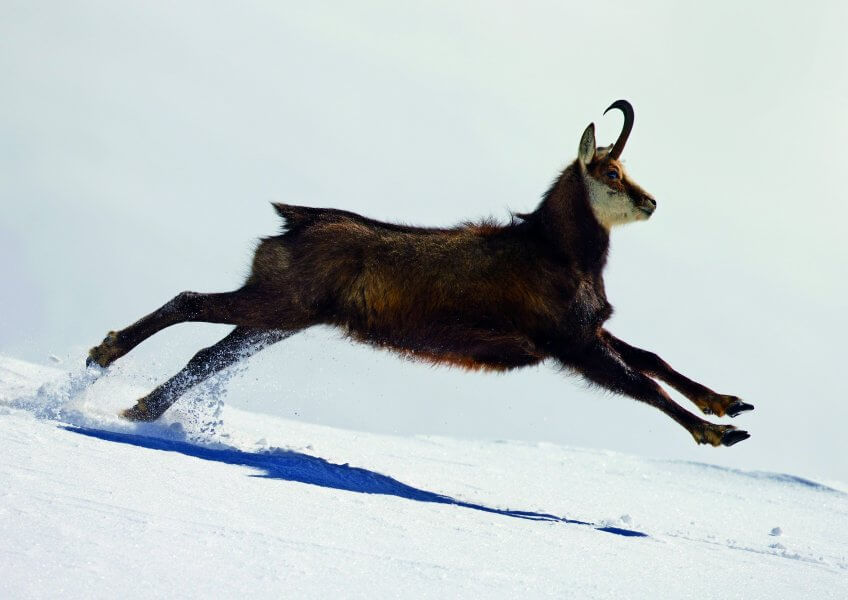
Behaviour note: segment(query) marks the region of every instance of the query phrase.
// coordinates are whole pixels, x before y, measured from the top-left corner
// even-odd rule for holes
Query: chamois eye
[[[619,176],[618,172],[614,170],[609,170],[611,171],[606,172],[606,177],[613,180],[618,180]]]

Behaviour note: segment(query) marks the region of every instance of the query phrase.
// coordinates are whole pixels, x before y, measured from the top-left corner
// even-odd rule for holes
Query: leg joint
[[[184,315],[189,315],[197,310],[197,299],[203,295],[192,291],[183,291],[176,295],[165,307],[168,311]]]
[[[651,369],[656,370],[660,370],[664,369],[666,365],[662,358],[658,355],[652,352],[643,350],[638,350],[641,354],[641,358],[644,363],[648,365]]]

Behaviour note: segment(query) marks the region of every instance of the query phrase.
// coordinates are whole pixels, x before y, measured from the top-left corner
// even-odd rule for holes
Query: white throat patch
[[[589,201],[595,216],[601,225],[608,230],[614,226],[647,219],[647,215],[641,210],[636,207],[626,193],[611,188],[598,181],[588,173],[584,173],[584,180],[588,193]]]

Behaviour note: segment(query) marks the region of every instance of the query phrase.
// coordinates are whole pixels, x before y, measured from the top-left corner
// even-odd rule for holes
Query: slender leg
[[[749,434],[732,426],[712,424],[687,411],[675,403],[657,383],[640,371],[630,367],[619,354],[600,339],[577,358],[573,355],[563,361],[563,363],[581,372],[588,380],[614,392],[625,394],[655,407],[662,411],[688,430],[697,443],[729,446],[748,438]]]
[[[277,296],[271,298],[263,292],[245,287],[236,291],[225,293],[204,294],[192,292],[182,292],[158,309],[122,330],[109,332],[101,344],[90,349],[87,365],[95,364],[106,367],[152,335],[165,328],[181,322],[198,321],[268,329],[296,323],[301,320],[286,302],[286,298]]]
[[[152,421],[157,419],[181,396],[192,387],[200,383],[221,370],[295,333],[289,330],[263,330],[240,327],[236,327],[230,334],[212,346],[200,350],[181,371],[159,386],[146,396],[138,400],[135,406],[122,412],[122,416],[130,420],[139,421]]]
[[[649,375],[657,377],[671,386],[689,399],[706,414],[714,414],[718,416],[728,415],[734,417],[743,412],[753,410],[754,406],[744,402],[736,396],[719,394],[697,382],[690,379],[679,373],[654,353],[634,347],[619,339],[604,330],[603,338],[623,359],[630,366]]]

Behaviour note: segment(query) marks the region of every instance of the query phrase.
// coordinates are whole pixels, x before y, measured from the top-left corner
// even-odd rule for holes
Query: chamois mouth
[[[635,204],[636,208],[638,209],[648,216],[651,216],[656,209],[657,205],[656,201],[649,197],[643,197],[645,198],[640,198],[639,202]]]

